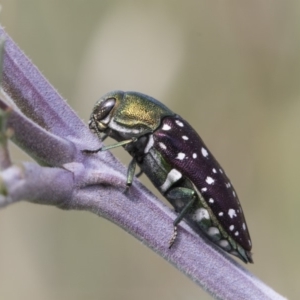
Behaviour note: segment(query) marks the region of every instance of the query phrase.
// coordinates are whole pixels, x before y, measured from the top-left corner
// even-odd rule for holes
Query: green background
[[[243,207],[252,238],[255,265],[246,266],[250,271],[281,294],[291,299],[300,299],[300,265],[299,261],[300,245],[299,233],[300,223],[300,134],[300,1],[269,1],[165,1],[9,0],[1,1],[2,9],[0,16],[1,24],[86,123],[95,101],[103,94],[113,89],[134,90],[148,94],[158,99],[187,119],[200,134],[228,174],[237,191]],[[0,299],[173,299],[211,299],[208,295],[173,267],[115,225],[90,213],[73,211],[67,212],[50,207],[25,203],[19,203],[0,211]],[[16,162],[29,159],[12,144],[13,158]],[[128,157],[119,149],[113,151],[124,163],[128,163]]]

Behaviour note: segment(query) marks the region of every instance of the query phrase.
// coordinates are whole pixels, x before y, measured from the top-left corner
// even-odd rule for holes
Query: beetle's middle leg
[[[166,194],[167,199],[172,203],[176,204],[177,201],[181,201],[184,203],[186,203],[173,223],[174,227],[174,231],[169,243],[169,248],[171,248],[175,241],[177,236],[177,226],[181,220],[182,220],[192,207],[196,199],[195,192],[195,191],[189,188],[181,187],[175,187],[177,188],[170,189]]]
[[[135,158],[133,158],[130,163],[127,170],[127,181],[126,183],[127,187],[130,187],[132,184],[136,168],[136,163],[137,163]]]

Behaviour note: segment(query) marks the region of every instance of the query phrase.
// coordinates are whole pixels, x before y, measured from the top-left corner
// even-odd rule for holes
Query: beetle
[[[174,232],[169,244],[170,248],[175,241],[177,234],[177,226],[184,217],[193,227],[200,228],[212,241],[222,249],[238,257],[246,263],[253,263],[251,251],[252,245],[244,215],[236,192],[226,174],[197,133],[188,122],[157,100],[149,96],[136,92],[113,91],[105,95],[96,102],[90,117],[89,128],[103,140],[108,136],[116,140],[116,144],[105,146],[95,150],[83,150],[87,153],[94,153],[122,146],[128,151],[132,158],[127,171],[127,187],[132,184],[137,164],[143,172],[166,199],[171,203],[178,215],[174,221]]]

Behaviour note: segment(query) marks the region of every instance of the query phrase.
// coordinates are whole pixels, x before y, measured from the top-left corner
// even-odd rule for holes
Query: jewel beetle
[[[237,194],[230,181],[221,167],[200,137],[188,122],[152,97],[136,92],[113,91],[105,95],[96,102],[90,117],[89,128],[103,140],[108,136],[115,139],[118,143],[95,150],[84,150],[88,153],[94,153],[121,146],[132,156],[127,173],[127,186],[131,185],[135,174],[136,164],[140,167],[142,173],[148,176],[154,185],[173,206],[178,215],[174,222],[174,232],[169,244],[170,248],[177,237],[177,226],[184,217],[193,226],[201,229],[214,243],[227,252],[236,256],[246,263],[253,263],[251,252],[252,244],[243,212]]]

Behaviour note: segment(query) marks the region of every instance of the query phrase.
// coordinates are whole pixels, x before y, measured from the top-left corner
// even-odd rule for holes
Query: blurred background
[[[300,1],[269,1],[173,1],[51,0],[3,0],[0,23],[86,123],[96,100],[108,91],[118,89],[139,91],[155,97],[188,120],[199,133],[226,171],[238,192],[252,237],[255,264],[246,267],[267,284],[289,299],[300,299],[300,265],[299,261],[300,247],[300,181],[300,135]],[[51,207],[19,203],[0,211],[0,299],[166,299],[211,299],[208,295],[177,270],[115,225],[90,213],[71,211],[67,212]],[[27,156],[11,144],[14,161],[29,160]],[[121,149],[113,152],[127,164],[128,158]],[[144,182],[152,189],[151,185],[143,177]]]

